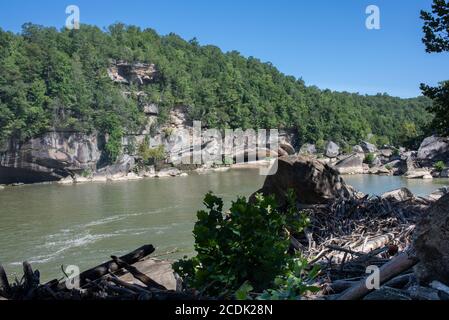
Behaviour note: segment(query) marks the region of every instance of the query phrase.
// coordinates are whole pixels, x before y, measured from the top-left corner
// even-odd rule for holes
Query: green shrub
[[[370,165],[373,164],[374,161],[376,156],[374,156],[376,155],[372,153],[368,153],[365,157],[364,162]]]
[[[208,211],[198,211],[198,221],[194,228],[196,257],[190,259],[184,258],[173,265],[175,271],[184,279],[187,286],[212,296],[230,296],[235,294],[243,298],[245,290],[241,287],[247,282],[246,289],[254,288],[258,293],[273,286],[275,278],[285,275],[288,269],[292,258],[287,253],[289,246],[289,232],[301,232],[308,222],[304,214],[292,208],[285,213],[279,213],[274,197],[265,197],[257,195],[253,204],[248,202],[243,197],[232,203],[229,215],[223,213],[223,201],[210,193],[205,196],[204,203]],[[293,226],[293,230],[287,231],[287,226]]]
[[[167,138],[172,136],[173,135],[175,130],[173,128],[169,127],[168,128],[164,128],[163,131],[164,134]]]
[[[435,170],[439,172],[441,172],[446,169],[446,166],[444,162],[443,161],[439,161],[434,164],[434,166]]]
[[[110,134],[107,142],[105,146],[105,150],[107,154],[109,162],[112,163],[116,161],[118,157],[122,152],[122,141],[123,133],[122,128],[118,127],[117,127],[112,130]]]
[[[401,156],[400,155],[400,150],[398,148],[394,148],[393,151],[392,155],[395,157]]]
[[[139,146],[138,150],[138,154],[141,159],[146,163],[160,161],[165,159],[165,149],[164,145],[160,145],[154,148],[150,148],[148,138],[146,138],[144,142]]]

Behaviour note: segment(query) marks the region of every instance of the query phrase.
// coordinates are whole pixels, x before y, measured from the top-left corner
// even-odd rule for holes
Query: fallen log
[[[88,284],[88,280],[93,281],[106,275],[112,272],[115,272],[122,269],[117,263],[111,260],[81,273],[79,277],[80,282],[80,286],[82,287]],[[156,249],[151,245],[145,245],[119,258],[128,264],[133,264],[137,262],[142,260],[153,253]],[[59,283],[58,288],[60,289],[66,285],[63,283]]]
[[[155,281],[148,277],[148,276],[141,272],[135,267],[130,265],[124,261],[122,259],[115,256],[111,256],[111,257],[116,264],[121,268],[125,269],[133,275],[133,277],[140,281],[146,285],[150,288],[154,288],[160,290],[167,290],[167,288],[161,285]]]
[[[408,249],[394,258],[380,268],[380,277],[379,281],[381,285],[387,281],[402,273],[417,264],[418,260],[414,254],[413,250]],[[355,285],[344,292],[337,300],[357,300],[361,299],[373,290],[368,288],[366,284],[366,278],[365,278],[359,282]]]

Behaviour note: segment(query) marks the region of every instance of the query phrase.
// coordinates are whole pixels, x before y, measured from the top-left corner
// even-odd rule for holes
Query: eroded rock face
[[[428,213],[417,225],[414,238],[414,246],[416,254],[420,261],[415,268],[415,273],[421,283],[428,283],[435,280],[443,283],[449,286],[449,193],[433,204]]]
[[[141,85],[150,83],[154,81],[157,76],[157,72],[156,68],[154,64],[136,63],[130,63],[119,61],[113,62],[111,66],[107,69],[108,74],[112,81],[119,83],[126,84],[134,84]]]
[[[440,137],[436,136],[432,136],[425,139],[420,146],[417,156],[418,160],[438,161],[439,160],[447,161],[449,158],[449,138]]]
[[[295,192],[297,201],[302,204],[325,204],[340,198],[348,198],[352,197],[354,193],[351,187],[347,186],[343,180],[335,170],[329,166],[319,161],[307,156],[291,156],[289,157],[282,157],[277,160],[278,164],[278,169],[275,175],[267,177],[262,189],[257,192],[266,195],[275,195],[279,205],[282,206],[286,204],[288,190],[291,189]]]
[[[78,133],[64,132],[51,132],[30,140],[26,143],[20,144],[11,140],[7,151],[0,153],[0,183],[11,183],[20,182],[29,183],[59,180],[72,174],[86,170],[95,170],[97,163],[100,159],[101,153],[98,147],[97,135],[87,135]]]

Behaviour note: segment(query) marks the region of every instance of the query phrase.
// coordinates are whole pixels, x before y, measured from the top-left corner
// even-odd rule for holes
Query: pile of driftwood
[[[55,279],[44,284],[40,284],[40,274],[38,270],[33,271],[32,266],[26,262],[23,263],[23,277],[10,284],[6,275],[4,268],[0,265],[0,300],[111,300],[189,300],[196,299],[196,296],[177,292],[173,290],[168,290],[162,285],[158,283],[132,265],[147,258],[155,251],[153,245],[146,245],[120,258],[112,255],[111,260],[81,273],[78,278],[79,284],[79,288],[72,288],[68,289],[66,283],[68,276],[59,280]],[[128,273],[132,275],[140,284],[131,283],[123,281],[118,277]]]
[[[297,239],[292,236],[292,246],[308,258],[311,264],[320,264],[321,272],[318,282],[322,289],[318,294],[309,298],[352,300],[365,299],[386,300],[444,300],[449,299],[449,288],[440,282],[436,281],[425,287],[419,285],[412,268],[417,264],[418,260],[413,249],[412,238],[416,223],[434,202],[427,199],[416,197],[410,197],[404,200],[387,199],[380,197],[371,198],[365,197],[346,201],[338,201],[329,205],[317,206],[307,209],[311,224],[303,237]],[[372,290],[366,285],[367,271],[368,266],[379,266],[380,274],[379,282],[382,286],[380,290]]]

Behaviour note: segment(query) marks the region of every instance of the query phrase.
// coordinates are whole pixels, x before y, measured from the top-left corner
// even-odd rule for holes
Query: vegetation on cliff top
[[[218,48],[210,45],[202,46],[195,40],[186,41],[174,34],[160,36],[154,30],[116,24],[103,31],[95,26],[82,25],[80,30],[60,30],[25,23],[22,33],[16,34],[0,30],[0,139],[12,137],[24,140],[48,130],[57,129],[84,131],[97,131],[111,135],[116,143],[125,132],[138,130],[144,122],[143,110],[133,95],[128,98],[123,95],[123,91],[141,90],[148,94],[148,98],[160,106],[162,120],[169,109],[179,105],[188,105],[191,118],[202,121],[204,126],[222,128],[296,128],[302,143],[331,139],[340,143],[354,144],[374,133],[378,143],[402,144],[421,135],[425,126],[431,118],[425,109],[430,106],[430,100],[424,97],[409,99],[401,99],[382,94],[371,96],[334,92],[306,86],[302,80],[282,74],[271,63],[264,63],[253,57],[245,58],[236,51],[224,53]],[[158,80],[140,88],[124,88],[108,79],[107,71],[112,59],[155,63],[159,73]],[[112,142],[107,151],[112,159],[117,154],[119,146]]]

